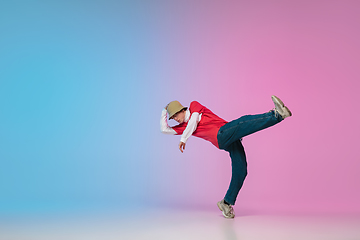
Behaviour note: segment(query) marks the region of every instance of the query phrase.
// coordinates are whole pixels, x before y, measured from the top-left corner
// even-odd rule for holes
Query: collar
[[[184,122],[188,122],[190,118],[190,112],[189,107],[186,111],[185,115],[185,119]]]

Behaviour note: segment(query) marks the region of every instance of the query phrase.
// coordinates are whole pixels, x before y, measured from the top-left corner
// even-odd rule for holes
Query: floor
[[[7,240],[80,240],[145,239],[168,240],[187,239],[216,239],[233,240],[238,239],[245,240],[249,239],[254,240],[280,240],[285,239],[298,240],[360,240],[360,217],[340,216],[287,216],[239,214],[233,219],[225,219],[219,210],[203,211],[167,209],[143,209],[143,210],[112,213],[84,214],[73,214],[12,217],[7,217],[0,219],[0,240]]]

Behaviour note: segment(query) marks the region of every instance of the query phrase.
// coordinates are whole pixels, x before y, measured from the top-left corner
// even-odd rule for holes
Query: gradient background
[[[359,96],[360,30],[359,1],[322,1],[318,0],[292,1],[278,0],[228,1],[133,1],[88,0],[67,1],[0,1],[0,214],[126,209],[133,205],[145,207],[214,208],[217,201],[223,198],[228,187],[231,171],[230,159],[226,152],[218,150],[207,141],[191,137],[182,155],[178,149],[179,136],[162,135],[159,130],[159,119],[162,108],[169,102],[176,99],[186,106],[193,100],[199,101],[221,117],[229,121],[246,114],[262,113],[274,107],[270,95],[278,95],[293,112],[294,116],[271,128],[244,138],[243,143],[247,152],[249,173],[234,209],[264,212],[271,211],[291,211],[360,212],[360,156],[358,147],[360,130]]]

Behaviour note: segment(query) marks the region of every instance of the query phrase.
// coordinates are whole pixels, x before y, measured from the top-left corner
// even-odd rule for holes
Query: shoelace
[[[230,206],[230,210],[229,213],[233,215],[234,214],[234,210],[232,206]]]
[[[228,215],[233,215],[234,214],[234,210],[232,206],[230,205],[224,204],[228,207],[225,207],[224,211],[225,209],[225,214]]]
[[[274,111],[275,115],[275,117],[277,117],[279,113],[278,112],[275,107],[274,109],[273,107],[272,111]]]

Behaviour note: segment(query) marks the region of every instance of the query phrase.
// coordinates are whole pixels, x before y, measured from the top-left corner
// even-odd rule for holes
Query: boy
[[[179,149],[182,153],[185,149],[186,142],[191,135],[210,141],[214,145],[218,148],[229,152],[232,163],[232,176],[229,188],[223,200],[219,201],[217,205],[222,212],[225,218],[234,218],[235,214],[232,205],[234,205],[238,194],[242,186],[247,173],[247,165],[246,158],[243,146],[241,142],[242,138],[248,135],[274,125],[280,122],[284,119],[292,115],[290,111],[278,97],[271,96],[276,108],[266,113],[254,115],[246,115],[230,122],[224,120],[216,115],[207,108],[196,101],[191,102],[189,108],[183,106],[177,101],[172,101],[163,109],[160,122],[161,132],[174,135],[181,135]],[[180,124],[173,127],[169,127],[167,120],[167,114],[169,119],[173,119]]]

